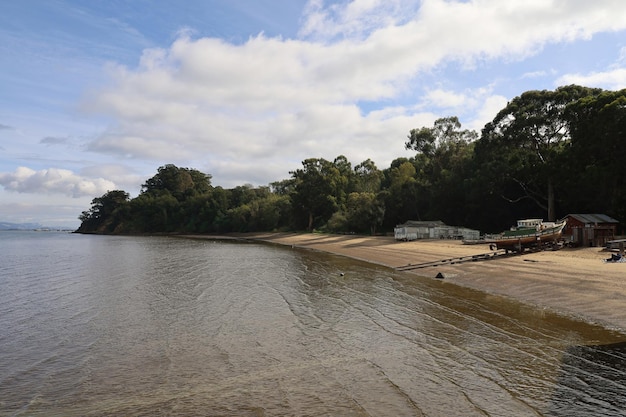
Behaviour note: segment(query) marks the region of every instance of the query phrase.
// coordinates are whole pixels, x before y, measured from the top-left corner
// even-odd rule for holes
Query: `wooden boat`
[[[559,222],[551,222],[545,223],[540,219],[528,219],[518,221],[518,226],[491,238],[490,243],[495,244],[496,248],[521,252],[526,248],[533,247],[539,247],[548,244],[554,244],[561,238],[562,232],[568,220],[563,220]]]

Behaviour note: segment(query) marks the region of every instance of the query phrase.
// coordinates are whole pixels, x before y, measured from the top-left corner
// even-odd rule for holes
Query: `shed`
[[[563,237],[574,246],[592,246],[596,247],[605,246],[606,242],[614,239],[616,234],[617,228],[619,221],[604,214],[570,214],[565,217],[568,221],[563,231]]]
[[[435,221],[407,221],[406,223],[396,226],[394,230],[394,235],[396,240],[436,239],[465,239],[467,240],[478,239],[480,235],[480,231],[469,229],[464,227],[450,226],[443,223],[442,221],[437,220]]]
[[[438,220],[432,221],[414,221],[410,220],[403,224],[397,225],[394,229],[394,235],[396,240],[404,240],[408,241],[420,239],[434,238],[434,228],[446,226],[443,222]]]

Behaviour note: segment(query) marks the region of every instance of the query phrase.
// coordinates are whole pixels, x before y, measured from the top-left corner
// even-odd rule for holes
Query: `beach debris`
[[[607,259],[604,260],[604,262],[609,263],[622,263],[626,262],[626,257],[622,256],[623,255],[619,253],[617,254],[611,254],[611,257]]]
[[[435,278],[440,279],[444,279],[445,277],[445,276],[442,272],[438,272],[436,276],[435,277]]]

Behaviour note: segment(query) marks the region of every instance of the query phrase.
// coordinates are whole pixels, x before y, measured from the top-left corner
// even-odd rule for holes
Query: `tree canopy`
[[[480,143],[476,151],[476,157],[481,161],[484,175],[498,180],[499,191],[504,198],[512,202],[529,199],[546,212],[548,220],[554,221],[556,217],[556,199],[555,189],[559,184],[559,171],[566,162],[568,149],[571,142],[570,123],[565,114],[567,106],[586,97],[597,95],[601,90],[574,86],[565,86],[552,91],[528,91],[510,101],[483,130]]]
[[[626,102],[626,90],[608,91],[577,86],[565,86],[552,91],[529,91],[511,100],[479,133],[462,128],[458,118],[453,116],[437,119],[432,126],[411,129],[404,144],[407,149],[415,151],[414,157],[394,159],[387,168],[380,170],[371,158],[354,165],[342,154],[329,161],[320,157],[304,159],[301,168],[289,172],[290,177],[262,186],[243,185],[230,189],[212,186],[210,174],[169,164],[158,168],[157,173],[143,184],[140,194],[133,199],[123,190],[110,191],[92,201],[91,208],[80,215],[81,225],[77,231],[87,233],[218,233],[287,230],[322,230],[351,233],[378,233],[391,231],[395,225],[410,220],[437,220],[491,232],[499,231],[523,217],[542,217],[551,220],[576,212],[602,213],[624,220],[626,216]]]

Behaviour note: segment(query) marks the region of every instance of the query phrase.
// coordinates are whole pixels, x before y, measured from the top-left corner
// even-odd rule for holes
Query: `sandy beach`
[[[611,252],[597,248],[565,248],[555,251],[527,252],[521,255],[437,266],[411,270],[403,273],[435,278],[440,272],[443,276],[442,283],[462,286],[506,297],[626,333],[626,263],[605,263],[604,259],[609,258]],[[311,233],[269,233],[265,234],[246,234],[244,238],[333,253],[393,268],[450,258],[471,256],[491,252],[488,245],[465,245],[455,240],[421,240],[409,242],[396,241],[393,237],[378,237],[315,234]]]

